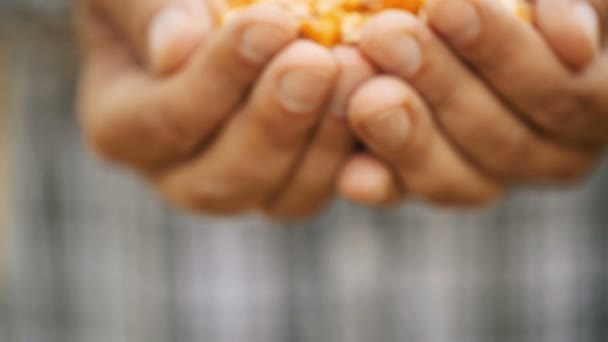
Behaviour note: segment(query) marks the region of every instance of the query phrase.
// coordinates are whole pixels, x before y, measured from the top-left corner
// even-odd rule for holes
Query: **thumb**
[[[211,13],[204,0],[90,0],[92,4],[91,8],[104,18],[123,39],[132,47],[135,57],[149,69],[158,74],[166,74],[180,67],[204,39],[214,23]]]
[[[545,36],[549,44],[564,62],[576,68],[582,68],[592,63],[599,51],[601,38],[600,17],[596,6],[602,1],[588,0],[537,0],[536,19],[538,27]]]

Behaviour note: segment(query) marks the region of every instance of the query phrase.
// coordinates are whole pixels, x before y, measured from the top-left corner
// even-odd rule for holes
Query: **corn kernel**
[[[340,18],[334,15],[326,15],[319,18],[313,18],[305,20],[302,22],[300,31],[303,37],[311,39],[325,46],[332,46],[341,42],[341,30],[340,26],[341,22]]]

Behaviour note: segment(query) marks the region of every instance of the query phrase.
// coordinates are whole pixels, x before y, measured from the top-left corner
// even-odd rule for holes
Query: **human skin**
[[[375,72],[355,48],[340,47],[330,50],[308,41],[297,39],[297,26],[291,15],[271,6],[256,6],[245,11],[226,26],[216,30],[206,9],[200,1],[167,0],[163,1],[136,0],[126,1],[89,0],[81,2],[78,14],[84,58],[79,100],[80,114],[84,135],[99,154],[112,161],[135,169],[145,177],[173,204],[198,212],[226,215],[261,209],[273,217],[288,219],[306,217],[322,209],[335,195],[336,178],[343,163],[354,150],[354,138],[345,119],[349,98],[358,86]],[[379,182],[392,181],[380,174]]]
[[[405,13],[386,13],[367,27],[360,49],[340,47],[331,50],[297,39],[295,21],[286,13],[266,5],[249,9],[225,27],[216,30],[206,8],[197,0],[146,0],[114,1],[89,0],[83,2],[78,15],[85,59],[80,96],[80,109],[84,134],[102,156],[140,171],[173,204],[200,212],[227,215],[257,208],[276,218],[305,218],[319,211],[334,197],[336,190],[353,201],[370,205],[390,204],[406,194],[444,205],[465,206],[485,204],[500,196],[504,188],[523,183],[570,180],[584,174],[592,165],[601,142],[582,145],[569,134],[567,139],[547,135],[500,101],[513,90],[487,87],[488,69],[470,71],[448,48],[450,40],[432,30],[435,11],[441,4],[457,0],[431,1],[429,25]],[[483,40],[476,41],[474,52],[495,45],[492,36],[519,45],[521,38],[539,42],[544,61],[559,65],[563,73],[578,75],[556,58],[557,54],[573,68],[593,68],[599,60],[595,53],[568,55],[551,32],[551,22],[538,26],[548,32],[545,37],[528,27],[515,30],[515,37],[501,37],[494,28],[505,23],[498,20],[482,24]],[[385,46],[391,39],[414,32],[426,38],[422,48],[424,68],[435,72],[407,74],[412,61],[405,60],[395,51],[400,45]],[[530,75],[530,82],[546,76],[520,58],[505,61],[514,74],[502,73],[489,80],[504,86],[521,82],[521,74]],[[367,122],[379,118],[383,138],[394,135],[388,142],[370,135]],[[353,154],[354,138],[350,128],[374,153]],[[305,78],[290,82],[283,77],[293,71]],[[525,94],[515,92],[509,103],[519,103]],[[470,60],[471,64],[489,65],[488,59]],[[392,76],[375,76],[377,67]],[[374,54],[379,47],[386,52],[382,57]],[[569,42],[581,44],[574,33]],[[469,1],[480,7],[488,1]],[[547,88],[535,83],[535,92]],[[443,98],[468,101],[432,101]],[[348,111],[351,129],[344,119]],[[545,40],[556,50],[551,52]]]
[[[366,56],[391,78],[380,77],[361,87],[351,102],[351,122],[357,136],[394,167],[399,180],[407,191],[433,202],[455,205],[477,204],[499,193],[493,190],[532,184],[564,185],[583,179],[592,168],[608,140],[608,53],[602,43],[606,30],[601,24],[606,13],[601,2],[562,0],[537,0],[535,27],[516,19],[491,0],[429,0],[426,22],[402,12],[387,12],[374,19],[367,27],[360,46]],[[375,119],[380,127],[391,127],[392,134],[373,135]],[[443,139],[428,139],[430,129],[441,133]],[[412,160],[410,154],[418,156]]]

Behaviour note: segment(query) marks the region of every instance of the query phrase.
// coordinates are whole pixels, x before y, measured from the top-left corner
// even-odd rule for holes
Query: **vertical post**
[[[0,290],[2,290],[6,277],[7,250],[6,245],[8,236],[7,235],[9,192],[9,180],[8,171],[9,157],[8,138],[9,131],[8,126],[9,116],[9,97],[8,93],[9,89],[8,83],[9,71],[8,44],[4,36],[0,35]]]

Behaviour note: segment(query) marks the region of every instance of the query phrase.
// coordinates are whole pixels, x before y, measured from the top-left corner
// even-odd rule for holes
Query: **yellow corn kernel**
[[[302,22],[300,30],[303,37],[311,39],[325,46],[332,46],[341,42],[342,38],[340,23],[341,21],[339,16],[335,15],[327,15],[320,18],[313,18],[305,20]]]

